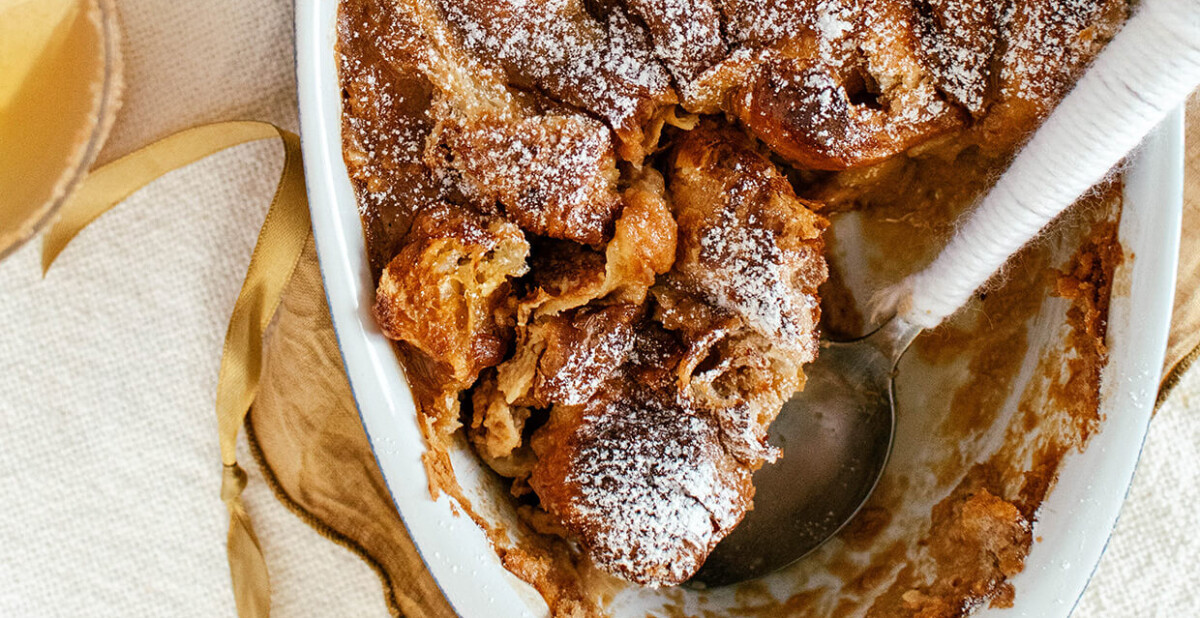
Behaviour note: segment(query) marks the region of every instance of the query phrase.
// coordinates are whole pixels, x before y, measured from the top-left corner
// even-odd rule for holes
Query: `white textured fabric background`
[[[281,164],[278,145],[263,143],[241,146],[158,181],[84,231],[42,281],[36,241],[0,266],[0,616],[233,616],[235,612],[224,549],[227,515],[218,497],[221,477],[214,407],[216,374],[225,327]],[[103,159],[111,159],[166,134],[205,121],[260,118],[296,128],[290,0],[117,0],[124,24],[128,87],[125,107]],[[1200,608],[1191,578],[1200,573],[1200,484],[1200,372],[1192,372],[1157,416],[1117,532],[1075,616],[1194,616]],[[246,498],[271,569],[275,616],[386,616],[378,581],[368,567],[346,551],[320,537],[277,503],[244,452],[251,478]]]

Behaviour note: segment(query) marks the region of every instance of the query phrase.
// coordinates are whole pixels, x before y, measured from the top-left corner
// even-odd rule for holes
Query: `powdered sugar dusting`
[[[716,427],[710,419],[693,414],[667,398],[643,391],[632,393],[632,397],[589,409],[576,436],[579,457],[566,484],[577,487],[577,495],[565,506],[564,518],[582,527],[593,559],[610,571],[644,585],[657,586],[683,581],[697,570],[714,545],[741,519],[748,502],[741,489],[749,483],[749,471],[736,465],[718,444]]]
[[[705,229],[700,238],[698,259],[704,267],[700,275],[703,287],[715,291],[714,298],[719,305],[743,317],[752,328],[762,333],[781,337],[786,342],[793,342],[811,334],[813,325],[810,320],[798,319],[811,313],[816,303],[810,295],[797,293],[793,286],[794,277],[772,231],[761,226],[752,212],[742,222],[736,214],[746,188],[737,185],[725,207],[717,216],[715,224]]]
[[[822,0],[816,3],[814,25],[817,35],[819,50],[826,57],[834,57],[844,54],[849,41],[849,37],[855,30],[855,16],[854,6],[845,2],[836,0]]]
[[[676,584],[691,575],[749,507],[751,468],[774,455],[765,442],[766,427],[814,357],[818,314],[816,287],[825,277],[818,226],[773,163],[725,118],[703,120],[690,132],[668,130],[679,151],[686,136],[717,128],[728,133],[698,149],[710,152],[734,141],[760,157],[759,167],[725,153],[711,166],[709,183],[695,191],[701,212],[685,223],[677,178],[670,183],[680,244],[677,261],[652,290],[655,305],[597,292],[605,282],[602,247],[629,195],[630,170],[644,161],[626,148],[632,142],[649,149],[664,111],[681,92],[688,111],[731,115],[777,154],[801,168],[838,169],[866,166],[981,118],[993,100],[1020,99],[1048,106],[1097,44],[1104,28],[1093,26],[1115,0],[345,0],[341,27],[346,118],[345,157],[357,188],[374,264],[396,254],[414,212],[449,221],[455,214],[482,212],[564,255],[594,255],[599,262],[573,270],[575,290],[530,279],[497,278],[517,293],[531,285],[550,300],[581,299],[488,334],[497,364],[514,344],[519,349],[508,361],[533,359],[517,407],[551,409],[551,419],[521,445],[520,428],[510,447],[538,451],[522,472],[502,473],[535,488],[542,506],[559,517],[600,567],[629,580],[652,586]],[[676,300],[680,309],[671,319],[664,308]],[[502,365],[488,380],[510,378]],[[455,402],[461,393],[440,393]]]
[[[953,0],[927,0],[918,6],[917,22],[926,61],[940,88],[948,97],[976,116],[985,111],[987,90],[989,86],[990,64],[999,43],[999,22],[1004,5],[1000,3],[978,3]]]
[[[1042,102],[1055,100],[1071,82],[1071,76],[1081,68],[1082,61],[1092,55],[1101,41],[1097,38],[1104,14],[1112,11],[1112,3],[1095,0],[1053,0],[1044,2],[1016,2],[1001,18],[1007,44],[1002,63],[1001,80],[1006,95]]]
[[[710,0],[625,0],[622,6],[646,26],[652,45],[653,53],[673,74],[678,84],[686,84],[696,77],[701,71],[716,63],[725,55],[726,47],[721,35],[721,18],[714,3]]]
[[[602,123],[587,116],[540,115],[514,118],[509,115],[489,115],[473,119],[446,118],[432,137],[429,162],[439,173],[453,170],[462,176],[461,190],[472,199],[498,200],[506,214],[525,229],[533,233],[591,244],[602,243],[619,210],[619,196],[616,190],[617,171],[609,131]]]
[[[807,349],[817,326],[816,282],[824,279],[824,263],[820,253],[820,220],[805,209],[774,165],[743,136],[706,123],[680,141],[675,152],[670,176],[680,232],[681,251],[673,275],[688,290],[743,320],[747,327],[782,349]],[[808,271],[819,271],[821,275],[809,280]]]
[[[441,5],[447,17],[459,32],[465,45],[479,57],[501,64],[515,82],[544,90],[553,97],[598,113],[615,127],[625,127],[650,98],[670,91],[670,81],[665,69],[652,58],[642,36],[616,13],[606,25],[592,18],[579,0],[500,0],[486,4],[442,0]]]

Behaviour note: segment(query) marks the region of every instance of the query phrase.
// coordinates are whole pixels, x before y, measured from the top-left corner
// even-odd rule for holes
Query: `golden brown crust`
[[[854,87],[839,77],[835,69],[821,62],[772,56],[757,66],[744,90],[731,99],[731,111],[760,139],[795,165],[818,170],[839,170],[872,164],[914,147],[942,133],[961,126],[961,121],[953,109],[932,98],[932,87],[913,91],[893,90],[894,100],[884,103],[855,101],[851,93]],[[868,95],[883,100],[882,95]]]
[[[603,243],[612,234],[612,226],[620,208],[620,196],[616,188],[618,175],[608,130],[602,123],[582,115],[535,115],[514,118],[506,114],[490,114],[468,119],[451,117],[440,122],[434,130],[426,156],[427,163],[434,169],[454,172],[469,198],[498,203],[508,218],[530,233],[595,245]]]
[[[384,270],[377,289],[374,313],[380,327],[388,338],[406,342],[437,364],[446,388],[458,390],[471,384],[482,369],[500,363],[510,343],[515,309],[509,301],[508,291],[512,279],[525,273],[528,245],[522,232],[514,225],[498,218],[480,215],[459,207],[442,205],[420,212],[414,221],[404,247]]]
[[[678,370],[679,380],[695,399],[723,412],[719,416],[726,447],[753,468],[777,454],[766,445],[766,430],[782,404],[803,386],[803,366],[816,358],[820,311],[816,288],[827,279],[822,233],[828,223],[797,198],[788,182],[754,144],[732,128],[704,124],[681,138],[671,157],[670,176],[673,204],[680,231],[676,265],[655,291],[659,319],[667,329],[680,333],[686,346],[686,355]]]
[[[646,140],[654,135],[653,125],[676,100],[667,73],[651,56],[641,31],[622,13],[613,13],[604,24],[588,13],[582,0],[501,0],[494,2],[459,2],[455,0],[438,0],[449,22],[454,26],[465,46],[479,57],[498,64],[512,82],[522,88],[539,91],[553,99],[588,111],[605,120],[619,138],[618,150],[622,158],[639,164],[654,145]]]
[[[654,586],[679,584],[695,573],[714,546],[741,520],[753,494],[749,470],[722,449],[712,417],[690,411],[668,383],[657,388],[641,384],[644,377],[635,373],[613,379],[584,405],[556,406],[549,422],[532,439],[538,458],[530,481],[546,510],[555,515],[588,549],[592,559],[610,573],[640,584]]]
[[[730,94],[727,109],[740,119],[748,129],[779,154],[798,166],[816,169],[838,170],[874,163],[914,147],[963,123],[958,111],[944,99],[918,54],[915,15],[909,2],[888,1],[835,3],[823,13],[814,5],[810,14],[800,14],[805,23],[791,34],[758,53],[744,85]],[[758,25],[770,35],[780,28]]]
[[[985,113],[994,96],[991,77],[992,66],[1001,45],[1000,35],[1005,3],[974,3],[951,0],[920,0],[914,2],[918,39],[918,48],[939,90],[977,119]]]
[[[544,0],[477,3],[446,0],[347,0],[341,27],[347,119],[346,160],[359,192],[374,268],[383,268],[376,309],[384,332],[397,339],[422,409],[430,469],[444,486],[454,482],[446,450],[464,391],[472,388],[469,437],[479,455],[511,484],[539,529],[572,537],[599,568],[640,583],[663,586],[684,580],[749,507],[751,471],[776,455],[764,438],[781,402],[803,385],[803,366],[816,352],[819,286],[826,276],[819,205],[799,199],[772,155],[803,169],[789,171],[808,195],[828,196],[843,206],[882,197],[895,202],[930,184],[909,157],[954,157],[974,144],[980,158],[1003,157],[1047,109],[1124,14],[1119,0],[1013,0],[1011,11],[943,0],[787,0],[765,3],[743,0]],[[579,587],[581,560],[556,539],[553,551],[501,548],[505,564],[541,589],[558,614],[595,610]],[[974,544],[981,535],[1020,543],[1018,521],[984,491],[961,496],[944,518],[946,534]],[[928,590],[892,600],[932,611],[959,592]],[[1013,565],[1004,547],[995,548],[1004,567],[981,576],[996,600]],[[640,465],[651,459],[671,470],[668,484],[654,483]],[[726,115],[701,121],[677,112],[676,99],[689,112]],[[968,127],[957,139],[932,139]],[[833,175],[814,170],[862,169]]]
[[[711,0],[605,0],[608,11],[623,10],[645,28],[652,55],[672,74],[677,85],[689,83],[703,71],[720,61],[728,52],[727,46],[722,37],[721,15],[715,2]]]

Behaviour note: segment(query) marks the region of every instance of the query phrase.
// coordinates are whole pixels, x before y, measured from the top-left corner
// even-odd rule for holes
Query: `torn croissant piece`
[[[529,445],[522,442],[524,428],[533,408],[545,408],[555,404],[576,405],[587,402],[629,357],[636,340],[636,330],[645,311],[643,306],[622,303],[600,307],[580,307],[557,315],[540,316],[536,322],[522,329],[514,356],[487,375],[475,389],[473,396],[473,417],[470,436],[487,464],[501,475],[515,479],[514,488],[521,486],[528,477],[533,461]]]
[[[681,138],[670,160],[670,183],[673,206],[680,230],[675,267],[655,290],[659,320],[670,330],[681,333],[687,349],[677,375],[692,397],[720,413],[729,448],[741,459],[754,466],[776,455],[766,444],[766,430],[784,402],[803,386],[803,366],[816,358],[820,312],[817,288],[827,277],[822,234],[828,223],[810,209],[815,205],[798,200],[788,182],[764,153],[738,131],[708,123]]]
[[[937,86],[950,100],[964,108],[974,117],[982,117],[991,101],[991,72],[995,54],[1000,46],[1000,27],[1005,6],[1001,3],[967,3],[954,0],[924,0],[914,3],[918,37],[918,48]]]
[[[514,85],[543,93],[550,99],[591,112],[605,121],[617,135],[619,156],[638,165],[651,150],[666,112],[677,101],[666,69],[652,57],[640,28],[631,23],[623,12],[610,15],[607,24],[595,19],[586,9],[583,0],[500,0],[496,2],[465,2],[438,0],[448,21],[456,29],[463,44],[483,61],[499,64]]]
[[[468,434],[478,453],[486,464],[502,476],[515,479],[520,483],[529,477],[534,463],[534,454],[524,439],[524,431],[532,413],[531,408],[510,404],[499,390],[495,372],[489,369],[479,379],[472,396],[472,419]]]
[[[624,302],[640,304],[645,300],[648,289],[654,284],[656,277],[669,271],[675,260],[678,231],[668,202],[662,174],[648,167],[638,175],[624,193],[624,208],[620,218],[616,221],[614,237],[606,248],[605,282],[600,295],[611,294]]]
[[[514,490],[528,486],[600,569],[645,586],[675,585],[691,577],[719,541],[740,521],[752,502],[752,472],[778,453],[766,441],[767,428],[786,398],[803,386],[803,365],[815,358],[818,309],[816,289],[826,276],[821,235],[827,223],[802,203],[768,157],[736,130],[708,123],[681,137],[669,160],[669,199],[648,199],[645,212],[628,204],[603,261],[597,251],[560,242],[535,249],[532,277],[540,295],[588,300],[584,304],[553,312],[544,302],[518,323],[519,336],[513,356],[497,368],[495,381],[475,390],[475,441],[491,449],[484,457],[502,475],[513,471],[512,461],[529,462],[514,429],[526,409],[548,410],[548,421],[531,432],[532,466],[514,475]],[[679,226],[670,228],[674,259],[646,260],[643,217],[669,205]],[[629,263],[641,265],[627,281],[655,281],[651,273],[669,267],[647,294],[603,293],[614,273],[630,272]]]
[[[425,159],[432,168],[453,170],[460,176],[469,196],[499,203],[507,217],[530,233],[595,245],[603,243],[611,235],[613,223],[620,210],[621,198],[616,186],[618,174],[609,131],[601,122],[583,115],[520,115],[516,113],[499,113],[467,119],[451,116],[435,127]]]
[[[418,74],[429,83],[430,89],[440,93],[443,104],[451,102],[450,106],[469,115],[510,109],[521,100],[505,83],[503,72],[485,64],[470,55],[457,40],[453,29],[437,6],[435,0],[363,0],[362,12],[350,23],[363,29],[359,36],[368,37],[382,61],[400,75]],[[412,103],[402,99],[391,102],[401,106]],[[442,113],[435,103],[430,105],[430,112]]]
[[[527,406],[546,407],[555,404],[573,405],[587,401],[605,380],[624,363],[635,342],[635,330],[644,311],[644,307],[622,303],[608,306],[585,306],[555,316],[543,316],[523,330],[518,350],[513,359],[499,367],[499,389],[510,403]]]
[[[685,84],[696,78],[701,72],[720,61],[727,54],[727,47],[722,37],[720,13],[714,0],[692,0],[685,2],[678,0],[600,0],[596,3],[607,12],[623,11],[644,27],[652,55],[662,63],[674,77],[677,84]]]
[[[385,11],[394,27],[376,40],[385,56],[396,59],[398,73],[415,65],[431,90],[426,121],[432,124],[421,162],[441,181],[448,201],[478,203],[484,210],[497,206],[511,220],[530,233],[596,245],[606,241],[622,205],[611,130],[599,120],[549,101],[537,94],[519,91],[504,81],[504,74],[464,51],[442,11],[430,0],[403,0]],[[396,95],[392,106],[405,102],[404,95]]]
[[[512,338],[515,306],[510,297],[511,280],[526,273],[529,246],[520,228],[500,217],[480,215],[464,208],[443,204],[424,210],[416,216],[401,251],[384,269],[377,288],[374,314],[385,336],[406,343],[437,365],[444,390],[456,392],[471,385],[482,369],[498,364],[507,352]]]
[[[943,96],[918,52],[917,18],[910,3],[893,0],[874,2],[822,2],[797,0],[782,7],[761,7],[757,3],[732,1],[724,7],[731,37],[743,46],[684,88],[684,104],[690,111],[710,113],[722,109],[739,119],[749,131],[792,164],[813,169],[838,170],[872,164],[963,125],[963,113]]]
[[[535,248],[532,263],[533,292],[520,302],[518,316],[519,324],[528,323],[535,312],[546,315],[556,314],[601,298],[640,305],[658,276],[667,272],[675,261],[677,228],[667,200],[663,177],[656,171],[646,167],[623,193],[623,206],[620,216],[615,222],[613,237],[602,252],[572,243],[551,241],[539,243]]]
[[[523,325],[532,322],[535,314],[552,315],[582,306],[602,296],[607,282],[605,253],[590,247],[566,241],[537,239],[533,244],[531,257],[530,290],[520,301],[518,307],[518,324]]]
[[[669,372],[656,367],[652,357],[646,364],[633,366],[609,380],[583,404],[554,406],[547,424],[532,436],[532,446],[537,458],[529,482],[546,510],[585,546],[595,565],[624,579],[646,586],[676,585],[696,572],[718,542],[738,524],[750,505],[753,494],[750,469],[731,457],[718,440],[719,429],[711,416],[693,409],[676,391]]]

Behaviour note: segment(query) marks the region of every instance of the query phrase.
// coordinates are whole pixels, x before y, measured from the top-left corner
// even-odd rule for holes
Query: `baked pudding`
[[[737,0],[503,0],[481,3],[447,0],[343,0],[339,25],[345,158],[357,191],[378,291],[373,311],[383,333],[395,341],[419,405],[432,491],[455,492],[447,448],[460,435],[504,482],[529,528],[548,539],[516,573],[536,584],[557,614],[589,613],[592,607],[567,580],[590,568],[644,586],[674,586],[687,580],[754,504],[753,472],[781,456],[766,434],[783,403],[804,386],[804,366],[817,358],[820,330],[853,331],[858,316],[828,255],[829,218],[860,209],[909,216],[905,209],[962,208],[1032,130],[1124,16],[1125,3],[1110,0],[914,1],[792,0],[767,4]],[[948,512],[1002,514],[994,526],[1021,545],[1004,498],[976,491]],[[917,265],[937,244],[907,250],[906,263]]]

